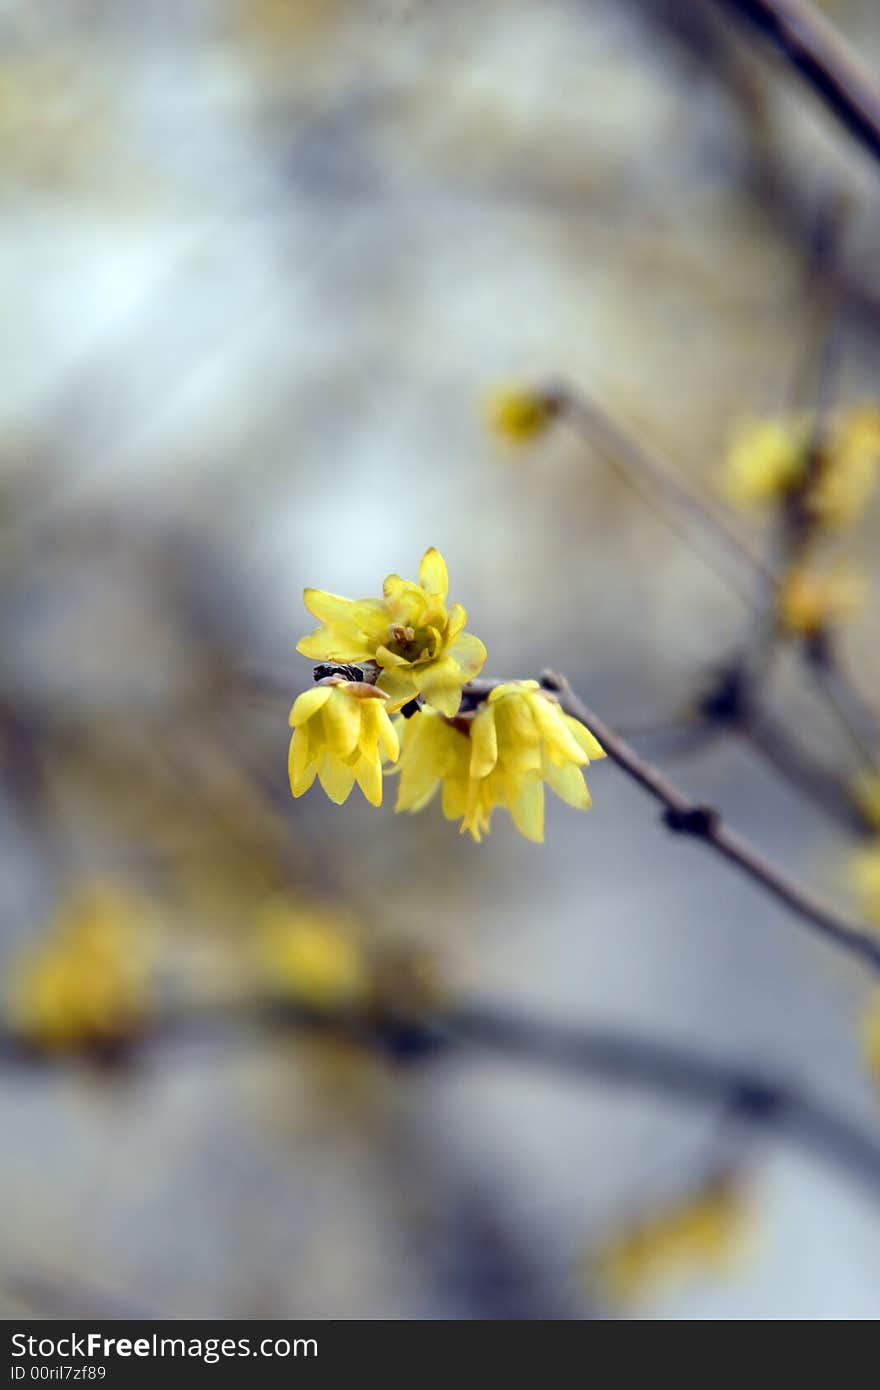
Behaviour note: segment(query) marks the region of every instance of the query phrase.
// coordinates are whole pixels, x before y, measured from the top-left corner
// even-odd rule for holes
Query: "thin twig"
[[[711,0],[737,13],[770,41],[844,127],[880,162],[880,94],[870,75],[830,25],[807,0]]]
[[[563,709],[581,722],[595,735],[609,757],[664,808],[664,820],[669,829],[703,841],[788,909],[792,914],[818,931],[823,937],[858,957],[880,973],[880,938],[867,928],[844,917],[787,875],[748,841],[727,826],[717,811],[695,801],[622,739],[574,693],[565,678],[546,671],[541,678],[543,686],[556,694]],[[467,689],[472,692],[481,685],[474,681]],[[488,690],[493,682],[485,682]]]

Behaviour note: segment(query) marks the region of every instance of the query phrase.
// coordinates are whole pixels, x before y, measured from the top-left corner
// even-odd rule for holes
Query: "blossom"
[[[589,1259],[589,1270],[611,1297],[628,1300],[655,1291],[705,1270],[721,1272],[732,1263],[740,1251],[747,1226],[747,1208],[742,1189],[726,1175],[705,1183],[697,1190],[633,1221],[612,1234]]]
[[[442,810],[447,819],[461,819],[460,833],[469,832],[477,843],[490,830],[492,812],[497,805],[508,809],[519,832],[534,842],[544,842],[544,781],[563,800],[577,809],[588,809],[592,802],[581,769],[591,761],[605,756],[601,746],[583,725],[563,712],[558,703],[533,680],[501,684],[491,691],[487,701],[473,716],[450,722],[424,711],[405,727],[397,810],[419,811],[442,785]]]
[[[560,413],[562,402],[558,393],[513,387],[502,387],[489,392],[486,401],[486,415],[491,430],[507,441],[516,444],[529,443],[542,434]]]
[[[375,683],[389,698],[389,711],[398,710],[419,695],[429,705],[447,715],[455,715],[460,703],[462,686],[480,672],[486,659],[486,648],[478,638],[464,629],[468,614],[458,602],[447,606],[448,578],[445,561],[433,547],[425,553],[419,567],[419,583],[409,582],[392,573],[385,579],[382,599],[352,600],[311,588],[304,591],[304,605],[322,624],[297,644],[297,651],[313,660],[346,663],[375,663],[380,669]]]
[[[288,765],[291,790],[294,797],[302,796],[311,786],[317,776],[328,797],[337,804],[345,803],[356,780],[368,802],[375,806],[382,805],[382,752],[392,762],[398,758],[399,747],[397,734],[385,708],[386,694],[369,684],[331,675],[298,696],[291,710],[289,722],[294,731],[290,743]]]
[[[813,509],[832,526],[843,527],[857,520],[863,511],[875,487],[880,459],[880,410],[870,404],[852,407],[833,418],[830,424],[826,446],[827,463],[820,471],[814,490]]]
[[[370,994],[371,972],[355,922],[350,916],[319,904],[299,903],[281,898],[266,904],[258,918],[257,945],[260,964],[280,994],[296,1002],[318,1009],[350,1009],[364,1004]]]
[[[735,435],[727,456],[722,483],[724,492],[732,503],[744,506],[759,505],[782,497],[794,490],[803,477],[811,436],[809,422],[802,419],[771,418],[751,421],[741,426]]]
[[[826,529],[842,529],[860,518],[875,486],[880,465],[880,410],[864,404],[839,411],[830,418],[819,433],[807,416],[778,417],[750,422],[737,431],[726,460],[723,487],[730,501],[743,506],[759,505],[799,496],[806,513]]]
[[[10,1029],[33,1046],[56,1050],[75,1046],[108,1047],[129,1039],[145,1024],[150,1012],[151,960],[145,945],[138,909],[129,897],[109,884],[95,883],[83,886],[61,912],[41,941],[22,951],[11,967],[11,988],[7,1012]]]
[[[833,624],[850,617],[858,610],[864,594],[864,585],[858,577],[844,570],[824,574],[802,566],[790,571],[781,582],[777,596],[777,613],[781,626],[790,633],[807,637],[815,637],[826,631]]]
[[[870,848],[860,851],[851,858],[849,878],[861,902],[865,917],[880,927],[880,840],[877,840]]]

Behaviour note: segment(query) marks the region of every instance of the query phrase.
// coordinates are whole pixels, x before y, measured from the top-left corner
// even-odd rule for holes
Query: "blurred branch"
[[[563,418],[645,496],[641,483],[646,483],[669,521],[668,504],[680,510],[749,567],[761,587],[748,599],[756,614],[756,634],[748,649],[750,674],[764,673],[775,642],[775,621],[770,625],[765,591],[774,591],[790,558],[790,547],[778,563],[765,559],[725,512],[698,488],[692,485],[666,457],[644,445],[636,434],[583,392],[564,385],[552,385],[541,392]],[[806,666],[816,687],[852,742],[854,723],[860,731],[859,755],[870,765],[873,760],[867,747],[880,736],[880,718],[841,666],[839,655],[826,644],[822,670],[805,647]],[[754,681],[739,666],[724,674],[736,682],[736,702],[726,704],[722,722],[734,723],[746,732],[755,713],[752,700]],[[823,368],[819,373],[822,399],[816,422],[824,415],[829,347],[827,342],[822,354]],[[720,695],[718,691],[700,704],[703,715],[713,719]],[[713,560],[687,536],[688,543],[718,572]]]
[[[663,820],[670,829],[703,841],[802,921],[810,925],[829,941],[858,957],[880,973],[880,937],[842,916],[781,871],[749,842],[728,827],[715,809],[698,804],[622,739],[579,699],[563,677],[545,671],[542,684],[558,695],[562,709],[585,725],[601,743],[608,756],[664,808]],[[466,689],[471,690],[481,683],[475,682]]]
[[[759,1131],[771,1132],[846,1172],[880,1198],[880,1138],[840,1115],[796,1085],[743,1063],[725,1061],[652,1036],[599,1027],[571,1027],[473,1001],[428,1018],[386,1011],[360,1015],[311,1010],[282,999],[264,999],[235,1004],[203,1006],[165,1013],[150,1029],[104,1060],[120,1064],[134,1055],[137,1047],[226,1042],[231,1034],[315,1033],[343,1039],[381,1054],[391,1061],[413,1066],[435,1059],[479,1052],[613,1085],[645,1089],[688,1104],[717,1106],[724,1115]],[[43,1066],[55,1055],[29,1049],[9,1033],[0,1033],[0,1062],[28,1069]]]
[[[732,10],[770,41],[844,127],[876,160],[880,161],[880,94],[871,77],[841,40],[832,27],[806,0],[711,0]]]

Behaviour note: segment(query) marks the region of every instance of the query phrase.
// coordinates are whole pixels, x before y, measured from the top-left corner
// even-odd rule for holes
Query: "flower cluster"
[[[448,581],[445,561],[434,548],[421,559],[418,585],[392,574],[384,581],[383,598],[352,600],[307,588],[304,603],[323,624],[298,644],[299,652],[323,663],[316,668],[317,684],[297,698],[290,713],[289,781],[294,798],[303,795],[317,778],[332,801],[344,803],[356,781],[371,805],[381,805],[384,759],[400,777],[396,811],[418,812],[440,791],[443,814],[478,842],[490,830],[492,811],[499,806],[508,810],[518,831],[534,842],[544,841],[544,783],[569,805],[585,811],[592,804],[582,769],[605,754],[596,739],[581,723],[564,712],[556,697],[531,680],[472,686],[484,663],[487,651],[480,640],[464,630],[467,615],[459,603],[447,604]]]
[[[504,683],[491,690],[485,703],[469,718],[450,723],[431,714],[411,722],[404,732],[404,752],[396,810],[413,812],[421,810],[441,788],[443,814],[450,820],[461,820],[460,833],[468,832],[477,843],[490,829],[492,811],[499,806],[508,809],[519,832],[534,842],[544,841],[544,781],[563,800],[577,809],[589,809],[591,801],[582,770],[591,761],[604,757],[603,749],[583,725],[563,712],[556,701],[534,681]]]

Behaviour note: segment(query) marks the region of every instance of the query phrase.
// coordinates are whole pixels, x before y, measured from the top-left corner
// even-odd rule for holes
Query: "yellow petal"
[[[302,655],[312,660],[344,663],[351,662],[362,662],[372,659],[373,649],[365,638],[353,632],[321,627],[302,639],[297,643],[296,650]]]
[[[581,722],[566,714],[563,715],[564,722],[585,752],[591,761],[597,761],[606,757],[605,751],[595,737]]]
[[[472,720],[470,731],[471,754],[470,759],[470,777],[479,779],[487,776],[496,765],[498,757],[497,735],[493,708],[485,705]]]
[[[418,694],[414,681],[411,667],[404,669],[391,667],[385,668],[381,671],[376,683],[378,688],[384,692],[388,697],[387,709],[389,713],[395,713]]]
[[[307,610],[322,623],[331,625],[341,622],[350,622],[353,600],[331,593],[307,587],[303,592],[303,601]]]
[[[375,654],[375,658],[379,665],[386,669],[390,667],[393,668],[408,667],[412,664],[398,654],[393,652],[384,645],[379,645],[376,650]]]
[[[398,734],[384,707],[377,705],[368,706],[372,714],[372,719],[376,729],[379,743],[387,759],[392,762],[396,762],[400,753]]]
[[[547,783],[559,798],[575,809],[589,809],[591,805],[591,798],[582,772],[579,767],[569,762],[559,766],[546,759],[543,769],[543,775]]]
[[[335,759],[330,753],[325,751],[319,758],[317,769],[318,777],[323,788],[330,800],[337,804],[343,804],[347,799],[355,782],[355,773],[354,768]]]
[[[297,729],[292,736],[289,744],[288,765],[289,778],[292,795],[297,798],[310,788],[315,778],[317,768],[315,762],[309,759],[309,741],[305,729]]]
[[[467,811],[468,791],[468,786],[466,778],[448,777],[443,781],[442,792],[442,809],[444,817],[449,820],[455,820],[464,817]]]
[[[333,690],[333,686],[314,686],[297,697],[290,712],[289,721],[291,727],[297,727],[303,724],[313,716],[329,700]]]
[[[348,696],[343,688],[336,687],[332,689],[331,699],[325,704],[322,712],[324,733],[330,752],[342,760],[348,759],[358,746],[361,730],[362,708],[364,702]]]
[[[445,635],[447,643],[451,644],[456,636],[462,631],[467,620],[467,612],[460,603],[453,603],[448,610],[446,631]]]
[[[557,763],[566,762],[585,766],[589,759],[581,744],[567,724],[558,705],[538,692],[531,697],[530,708],[545,740],[546,749],[552,759]]]
[[[544,796],[543,785],[539,777],[532,775],[524,778],[519,782],[509,804],[512,817],[517,828],[524,837],[536,843],[544,843]]]
[[[452,750],[447,740],[447,735],[462,736],[442,724],[437,715],[422,711],[406,723],[401,756],[401,776],[396,810],[418,811],[431,799],[452,761]]]
[[[462,679],[457,664],[448,658],[443,659],[413,668],[413,680],[426,703],[443,714],[452,717],[457,713],[461,700]]]
[[[426,551],[419,565],[419,581],[421,586],[428,594],[439,594],[444,600],[448,592],[448,573],[444,559],[437,549],[432,547]]]

